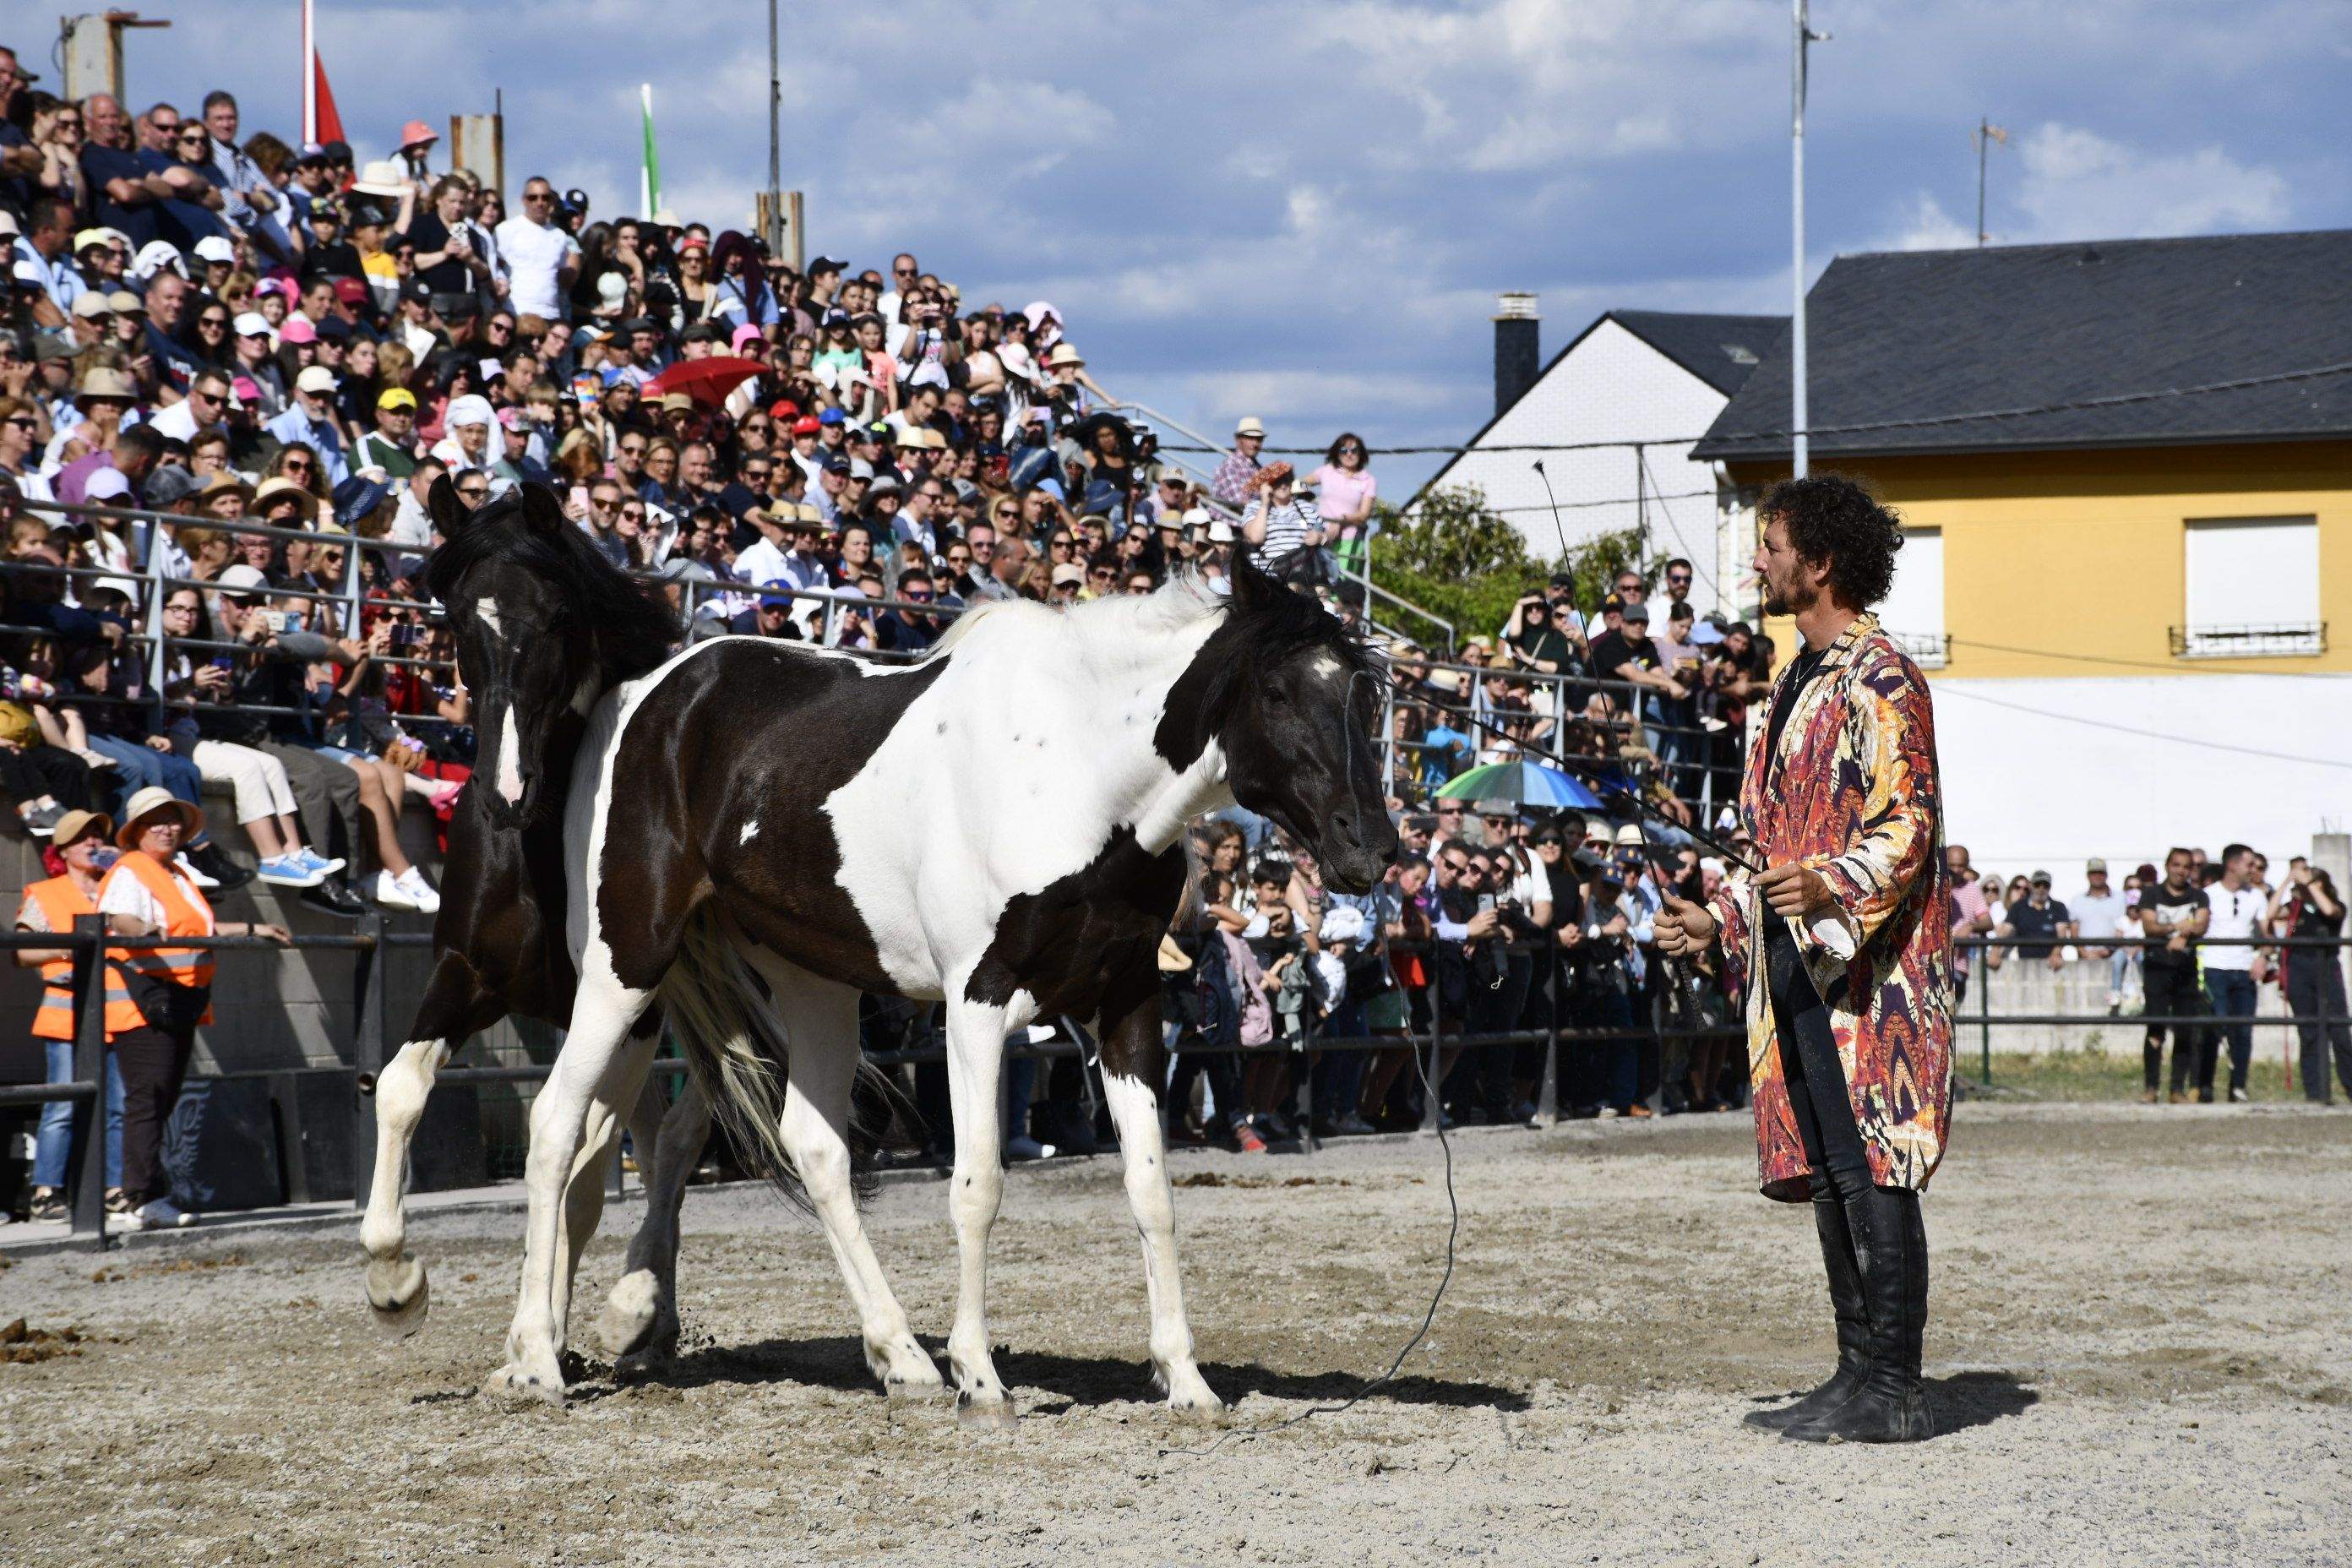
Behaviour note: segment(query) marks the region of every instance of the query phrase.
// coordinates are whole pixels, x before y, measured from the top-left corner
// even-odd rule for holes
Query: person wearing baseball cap
[[[265,431],[284,445],[306,444],[318,453],[324,479],[330,488],[341,482],[350,473],[340,432],[335,420],[334,398],[341,382],[332,371],[318,363],[304,368],[296,378],[293,397],[286,409],[265,425]],[[298,316],[289,317],[288,331],[303,319]]]
[[[415,431],[416,398],[406,387],[396,385],[386,386],[379,393],[373,409],[373,427],[354,445],[352,465],[357,469],[378,468],[394,481],[404,480],[415,472],[418,463]]]

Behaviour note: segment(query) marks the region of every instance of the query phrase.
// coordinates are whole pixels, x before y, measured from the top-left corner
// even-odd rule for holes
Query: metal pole
[[[779,55],[778,9],[776,0],[768,0],[769,109],[770,134],[768,184],[770,198],[766,239],[772,258],[780,252],[782,241],[782,217],[780,179],[780,113],[781,91],[778,62]]]
[[[1979,983],[1979,1017],[1981,1060],[1981,1077],[1984,1086],[1990,1087],[1992,1080],[1990,1057],[1990,984],[1993,972],[1990,966],[1990,948],[1980,945],[1978,949],[1977,977]]]
[[[163,605],[167,595],[161,549],[163,523],[157,520],[150,520],[147,534],[146,574],[149,596],[146,630],[149,645],[148,697],[154,712],[158,731],[163,729],[166,665]]]
[[[1546,1053],[1538,1096],[1537,1121],[1544,1127],[1555,1127],[1559,1123],[1559,1016],[1565,987],[1565,976],[1556,933],[1546,932],[1546,961],[1549,973],[1550,990],[1547,1010]]]
[[[1792,59],[1792,320],[1791,323],[1792,475],[1803,479],[1809,472],[1807,359],[1805,300],[1806,287],[1803,143],[1808,44],[1814,38],[1808,26],[1809,0],[1793,0],[1794,31]]]
[[[1442,1113],[1441,1040],[1442,1037],[1442,986],[1433,944],[1429,953],[1430,1033],[1423,1111],[1420,1130],[1423,1134],[1434,1134],[1439,1131]]]
[[[386,923],[384,915],[372,911],[360,918],[358,934],[369,942],[355,951],[353,994],[355,1019],[352,1057],[354,1073],[352,1099],[351,1151],[353,1207],[365,1208],[375,1171],[376,1132],[373,1097],[375,1082],[383,1066],[385,970],[389,956],[383,943]]]
[[[103,931],[103,920],[95,914],[75,918],[72,933],[89,942],[75,952],[72,984],[75,1025],[75,1077],[96,1087],[84,1113],[76,1115],[79,1142],[71,1212],[72,1234],[103,1250],[107,1244],[104,1208],[107,1134],[106,1051],[103,1016],[104,950],[99,940]]]
[[[1646,499],[1645,465],[1643,460],[1641,445],[1635,442],[1632,448],[1636,463],[1637,542],[1635,566],[1646,576],[1646,563],[1650,555],[1649,536],[1646,519]]]
[[[1981,248],[1987,241],[1986,222],[1986,192],[1988,147],[1990,125],[1988,117],[1981,116],[1977,138],[1979,163],[1976,237],[1977,246]]]

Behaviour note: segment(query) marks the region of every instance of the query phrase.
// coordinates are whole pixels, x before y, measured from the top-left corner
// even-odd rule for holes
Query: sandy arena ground
[[[814,1228],[763,1192],[698,1193],[688,1203],[686,1353],[666,1376],[615,1387],[601,1363],[572,1408],[510,1410],[476,1396],[510,1312],[517,1216],[444,1215],[411,1233],[434,1274],[434,1315],[416,1340],[379,1342],[362,1308],[355,1242],[342,1236],[236,1237],[24,1258],[0,1272],[0,1319],[85,1333],[79,1354],[0,1367],[0,1563],[1392,1563],[1477,1558],[1542,1563],[2346,1563],[2352,1546],[2352,1114],[2272,1109],[1969,1106],[1927,1210],[1936,1268],[1927,1348],[1939,1437],[1914,1449],[1800,1448],[1739,1426],[1751,1400],[1819,1376],[1832,1351],[1809,1217],[1757,1198],[1744,1116],[1457,1137],[1462,1261],[1433,1335],[1396,1386],[1349,1412],[1200,1458],[1166,1451],[1206,1440],[1149,1404],[1141,1268],[1112,1162],[1017,1173],[996,1237],[992,1324],[1023,1415],[1011,1436],[961,1433],[947,1402],[888,1403],[865,1375],[841,1283]],[[1202,1362],[1244,1430],[1350,1391],[1405,1341],[1438,1277],[1447,1215],[1435,1143],[1402,1141],[1293,1158],[1178,1155],[1181,1239]],[[871,1213],[878,1250],[941,1364],[954,1274],[942,1185],[888,1185]],[[583,1267],[577,1341],[618,1270],[622,1205]]]

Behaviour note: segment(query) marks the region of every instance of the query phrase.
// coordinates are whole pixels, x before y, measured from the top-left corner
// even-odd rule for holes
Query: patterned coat
[[[1767,867],[1799,861],[1820,872],[1833,891],[1833,905],[1791,925],[1806,966],[1829,1005],[1832,1031],[1874,1184],[1923,1190],[1944,1153],[1951,1100],[1952,991],[1950,922],[1930,692],[1919,671],[1865,614],[1840,636],[1788,718],[1778,750],[1766,746],[1771,716],[1789,697],[1790,671],[1785,669],[1763,710],[1767,721],[1748,757],[1739,813]],[[1712,902],[1735,991],[1744,997],[1762,1192],[1785,1202],[1808,1199],[1811,1175],[1791,1107],[1760,957],[1762,921],[1775,918],[1743,872],[1727,880]]]

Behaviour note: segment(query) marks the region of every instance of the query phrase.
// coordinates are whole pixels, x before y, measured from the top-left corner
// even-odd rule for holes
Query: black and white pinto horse
[[[814,1210],[845,1274],[871,1369],[894,1392],[940,1384],[866,1238],[855,1198],[852,1102],[859,1065],[856,999],[861,989],[945,1003],[956,1152],[950,1195],[961,1272],[949,1353],[961,1417],[984,1425],[1011,1419],[985,1318],[986,1244],[1002,1194],[1001,1065],[1006,1035],[1042,1016],[1080,1019],[1096,1037],[1144,1257],[1154,1375],[1178,1411],[1220,1411],[1194,1360],[1178,1269],[1158,1094],[1165,1081],[1157,950],[1185,883],[1184,826],[1238,799],[1316,851],[1329,886],[1360,891],[1378,880],[1396,847],[1370,740],[1378,689],[1361,644],[1318,605],[1239,563],[1227,597],[1186,576],[1150,595],[1104,599],[1061,612],[1019,602],[969,614],[923,662],[897,667],[790,642],[726,637],[695,647],[605,696],[592,713],[566,810],[568,936],[579,980],[567,1040],[532,1110],[526,1251],[517,1310],[494,1387],[556,1401],[578,1234],[569,1212],[586,1150],[641,1093],[665,1012],[697,1079],[662,1128],[647,1214],[604,1320],[608,1347],[632,1344],[672,1316],[677,1197],[698,1145],[703,1100]]]
[[[377,1078],[378,1151],[362,1236],[367,1256],[366,1295],[379,1325],[393,1333],[414,1332],[426,1313],[429,1289],[423,1266],[404,1255],[403,1195],[406,1154],[436,1074],[465,1039],[510,1015],[568,1026],[576,980],[566,939],[562,809],[580,739],[594,702],[621,679],[644,675],[667,658],[677,626],[667,610],[599,555],[545,487],[525,484],[469,514],[445,476],[431,488],[427,506],[445,542],[426,565],[427,588],[447,612],[478,738],[477,770],[453,814],[431,975],[405,1044]],[[645,1148],[653,1148],[661,1107],[656,1096],[632,1108],[630,1123]],[[581,1243],[593,1232],[603,1185],[591,1181],[575,1198]]]

